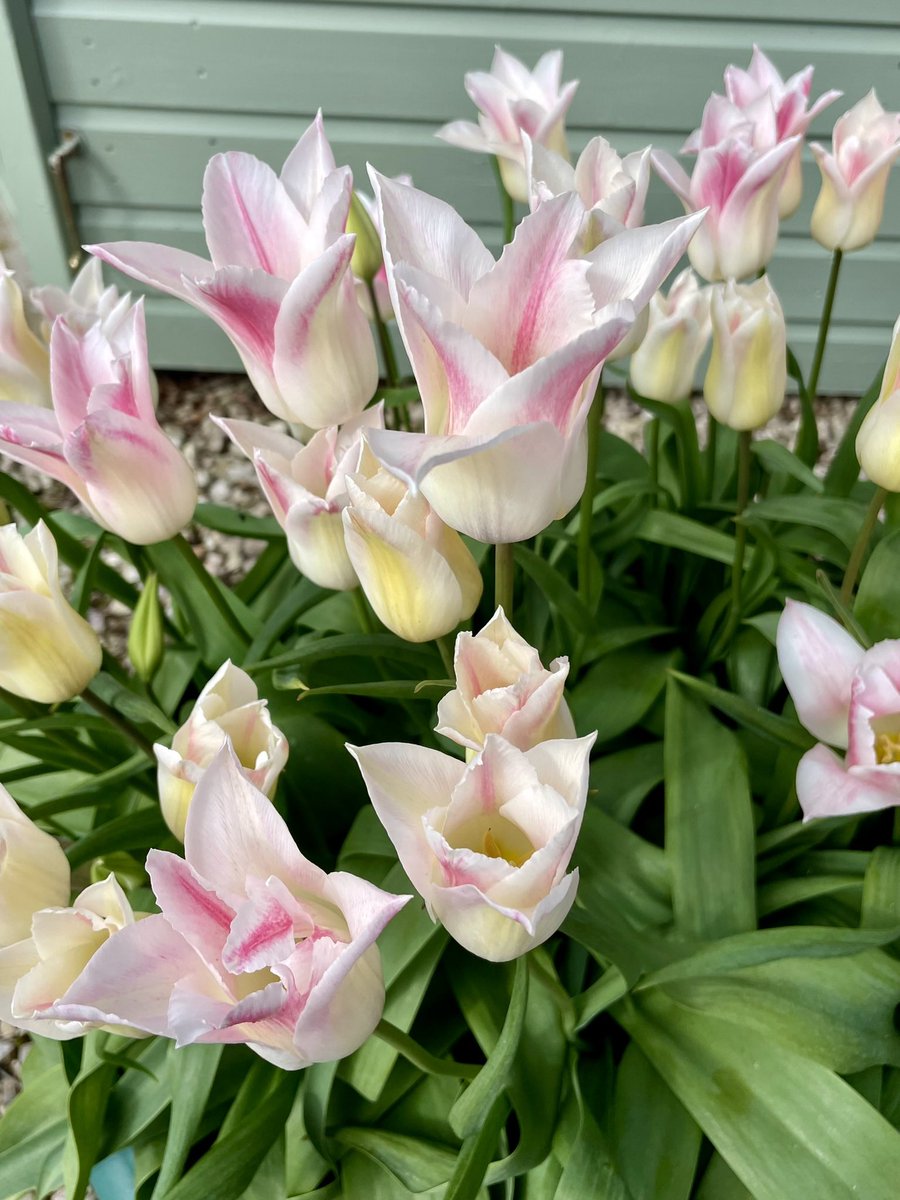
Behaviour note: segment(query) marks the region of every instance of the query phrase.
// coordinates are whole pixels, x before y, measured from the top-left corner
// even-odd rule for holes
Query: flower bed
[[[22,1090],[0,1122],[0,1192],[148,1198],[526,1197],[893,1198],[900,1173],[900,964],[898,569],[900,334],[832,454],[822,457],[815,402],[843,257],[875,239],[900,126],[871,93],[837,121],[832,152],[812,147],[824,178],[811,233],[833,256],[816,354],[803,374],[766,272],[782,218],[797,206],[804,132],[833,92],[810,104],[812,68],[786,81],[758,49],[745,72],[731,66],[684,152],[696,156],[692,173],[652,149],[621,159],[601,137],[568,162],[561,56],[546,54],[532,71],[499,49],[491,69],[465,78],[481,118],[442,129],[445,141],[494,156],[508,237],[498,260],[445,202],[371,170],[374,199],[355,190],[316,117],[278,174],[246,153],[216,154],[206,174],[202,209],[211,259],[137,242],[102,245],[69,292],[37,288],[26,301],[9,271],[0,278],[0,452],[68,487],[81,507],[50,510],[14,475],[0,476],[0,495],[19,520],[0,530],[0,1019],[33,1036]],[[199,496],[188,436],[161,426],[141,304],[102,285],[100,259],[201,309],[232,338],[270,420],[212,411],[218,430],[249,460],[272,516]],[[189,523],[259,548],[238,579],[204,565],[182,532]],[[604,388],[623,387],[646,415],[642,451],[604,425]],[[667,179],[687,212],[659,226],[642,223],[650,169]],[[126,656],[85,619],[96,593],[129,611]],[[800,416],[791,445],[767,435],[792,379]],[[708,347],[701,437],[689,396]],[[690,268],[659,290],[685,252]]]

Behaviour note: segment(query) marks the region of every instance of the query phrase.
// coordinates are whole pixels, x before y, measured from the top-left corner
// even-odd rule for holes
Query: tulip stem
[[[513,606],[514,565],[513,548],[513,543],[496,543],[495,548],[495,607],[502,607],[507,617],[511,618]]]
[[[731,582],[731,606],[724,638],[724,646],[729,645],[735,633],[740,620],[742,584],[747,533],[746,525],[740,519],[749,502],[750,496],[750,480],[752,457],[752,431],[740,431],[738,441],[737,456],[738,478],[737,484],[735,546]]]
[[[453,646],[446,635],[436,639],[436,643],[445,669],[447,673],[448,678],[453,679],[455,674]]]
[[[392,387],[397,387],[399,382],[399,375],[397,362],[387,326],[380,313],[374,283],[371,279],[366,279],[366,286],[372,307],[373,319],[380,347],[388,384]]]
[[[596,484],[600,437],[604,407],[604,393],[601,379],[598,385],[587,419],[587,467],[585,485],[580,504],[577,551],[578,565],[578,592],[585,605],[590,605],[593,519],[593,503]]]
[[[89,688],[85,688],[81,694],[81,698],[100,715],[127,737],[152,761],[156,761],[152,743],[126,718],[105,702]]]
[[[713,501],[715,490],[715,483],[718,431],[718,422],[709,412],[708,419],[706,450],[706,494],[709,501]]]
[[[836,249],[833,255],[819,327],[817,341],[807,386],[807,391],[810,401],[815,401],[817,394],[818,383],[825,351],[843,253],[841,249]]]
[[[499,159],[495,156],[492,160],[502,208],[504,235],[504,244],[509,244],[513,240],[515,229],[515,211],[514,202],[503,182],[500,166]]]
[[[878,487],[872,497],[850,556],[841,587],[839,597],[841,603],[845,608],[849,609],[856,581],[872,535],[877,524],[879,514],[888,494],[887,489]]]
[[[474,1064],[460,1063],[450,1059],[443,1059],[433,1055],[403,1031],[382,1018],[375,1030],[375,1034],[420,1070],[428,1074],[449,1076],[471,1080],[477,1077],[481,1068]]]

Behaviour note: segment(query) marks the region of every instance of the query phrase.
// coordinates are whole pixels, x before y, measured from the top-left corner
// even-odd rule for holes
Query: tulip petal
[[[848,718],[853,677],[866,652],[836,621],[808,604],[788,600],[778,624],[776,643],[779,665],[786,685],[795,704],[800,721],[814,736],[842,749],[848,745]]]
[[[248,153],[231,151],[211,157],[204,175],[202,207],[204,229],[214,265],[217,269],[232,266],[262,271],[287,281],[292,280],[301,269],[300,248],[306,232],[306,223],[289,197],[285,186],[269,165]]]
[[[867,767],[847,767],[836,754],[821,744],[806,753],[799,763],[796,783],[798,799],[806,821],[826,817],[848,816],[900,805],[900,775],[889,768]]]
[[[161,911],[171,926],[179,932],[208,966],[213,969],[220,981],[223,973],[222,947],[229,934],[235,915],[235,908],[223,899],[213,887],[197,873],[191,865],[177,855],[153,849],[148,854],[146,865],[153,891]]]
[[[327,178],[336,168],[334,155],[325,133],[322,112],[319,108],[315,117],[290,152],[282,168],[280,178],[292,200],[302,215],[308,221],[314,204]]]
[[[598,308],[624,300],[630,301],[638,312],[648,304],[651,297],[685,252],[696,231],[706,217],[703,211],[662,223],[626,230],[602,243],[588,256],[591,264],[588,275]]]
[[[192,253],[155,243],[128,241],[117,242],[84,246],[85,250],[134,279],[181,299],[194,300],[185,281],[209,278],[215,272],[212,262]]]

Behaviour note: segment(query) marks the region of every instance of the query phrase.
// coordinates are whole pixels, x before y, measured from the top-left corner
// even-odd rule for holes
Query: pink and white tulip
[[[789,166],[801,144],[800,135],[793,136],[760,151],[753,143],[753,126],[748,122],[739,122],[724,132],[722,139],[700,149],[691,176],[666,151],[654,150],[652,156],[653,165],[662,179],[682,201],[687,213],[706,208],[707,216],[688,248],[689,261],[698,273],[711,282],[752,276],[767,265],[774,252],[779,228],[779,196]]]
[[[70,699],[83,691],[101,668],[102,650],[97,635],[88,622],[68,603],[60,584],[56,543],[48,528],[41,520],[27,535],[21,535],[14,524],[0,527],[0,686],[13,694],[44,704],[54,704]]]
[[[548,669],[543,667],[538,652],[513,628],[501,607],[478,633],[463,632],[457,635],[454,658],[456,688],[442,697],[437,710],[437,732],[476,753],[482,748],[488,734],[497,733],[520,750],[527,750],[541,741],[575,737],[575,727],[563,694],[569,667],[568,658],[556,658]]]
[[[0,950],[0,1019],[22,1030],[59,1040],[69,1040],[108,1022],[57,1017],[55,1006],[60,999],[78,980],[96,952],[120,931],[134,925],[136,915],[112,873],[107,879],[91,885],[78,895],[71,906],[44,907],[34,912],[30,925],[30,936]],[[135,1032],[118,1028],[116,1032]]]
[[[123,242],[88,247],[93,253],[134,278],[184,300],[212,318],[230,338],[264,404],[279,418],[319,429],[358,416],[374,393],[378,379],[377,357],[370,327],[356,300],[351,264],[355,237],[345,232],[353,185],[349,167],[337,168],[319,114],[288,156],[279,175],[251,154],[232,152],[213,156],[204,174],[203,221],[211,259],[153,243]]]
[[[480,111],[477,125],[469,121],[457,120],[442,127],[436,135],[451,145],[496,156],[505,189],[516,202],[527,203],[529,197],[522,134],[527,135],[533,142],[546,146],[566,159],[568,155],[564,122],[579,81],[561,82],[563,56],[560,50],[545,52],[531,72],[521,61],[496,46],[490,72],[475,71],[465,74],[465,89]]]
[[[532,211],[544,201],[567,192],[576,192],[586,208],[583,250],[587,253],[603,241],[626,228],[636,228],[644,223],[644,211],[649,184],[651,147],[621,157],[605,138],[599,136],[590,140],[573,167],[569,161],[552,150],[533,142],[525,135],[523,139],[525,145],[530,207]]]
[[[345,425],[317,431],[305,446],[291,437],[253,422],[212,418],[253,462],[260,485],[279,523],[287,535],[289,553],[298,570],[318,586],[334,590],[349,590],[359,583],[346,549],[341,513],[348,502],[346,477],[359,470],[363,444],[362,431],[383,426],[383,407],[380,403]]]
[[[70,870],[65,854],[56,839],[36,826],[0,784],[0,950],[29,936],[34,912],[40,909],[68,904],[70,893]]]
[[[158,788],[163,817],[175,837],[184,842],[186,822],[196,787],[225,744],[230,745],[241,769],[249,781],[264,794],[271,795],[288,758],[288,739],[272,724],[267,700],[259,698],[258,690],[251,677],[228,660],[202,689],[187,720],[174,735],[171,748],[154,744],[158,765]]]
[[[690,396],[693,390],[698,364],[709,340],[711,328],[710,311],[710,289],[700,287],[693,271],[688,267],[675,278],[666,296],[660,291],[651,298],[647,331],[639,347],[633,352],[629,366],[631,384],[639,395],[659,402],[672,403]]]
[[[6,268],[4,261],[0,256],[0,401],[10,401],[20,405],[31,405],[47,408],[51,406],[50,387],[49,354],[46,346],[30,327],[26,316],[24,298],[12,271]]]
[[[135,544],[150,544],[174,537],[191,519],[197,499],[195,479],[183,456],[164,435],[156,419],[142,300],[126,314],[127,327],[119,330],[115,347],[96,324],[80,336],[61,318],[55,322],[51,337],[52,412],[20,404],[0,402],[0,453],[38,469],[71,488],[99,524]]]
[[[829,90],[810,104],[810,97],[814,67],[810,65],[785,80],[759,46],[754,45],[751,61],[746,70],[730,64],[725,71],[725,96],[713,95],[705,110],[703,123],[686,141],[682,153],[697,153],[703,148],[716,145],[735,124],[745,121],[751,125],[750,139],[757,149],[764,150],[789,138],[805,136],[813,119],[826,107],[840,97],[841,91]],[[802,197],[802,139],[797,145],[789,162],[779,194],[779,215],[783,220],[796,210]]]
[[[595,737],[546,741],[524,752],[495,734],[487,734],[483,748],[469,764],[427,748],[399,743],[348,748],[360,766],[373,806],[394,845],[406,873],[424,900],[432,918],[441,922],[453,938],[472,953],[491,961],[513,960],[547,939],[558,929],[573,904],[578,883],[578,869],[566,874],[582,821],[588,786],[588,757]]]
[[[798,798],[805,820],[857,814],[900,805],[900,641],[886,639],[865,651],[835,620],[807,604],[788,600],[777,629],[777,649],[780,668],[801,722],[820,743],[806,753],[799,764],[796,783]],[[831,745],[846,752],[843,759],[827,747]]]
[[[839,119],[834,126],[831,153],[818,143],[810,144],[822,175],[822,185],[811,219],[811,235],[827,249],[849,252],[870,244],[877,235],[882,221],[887,184],[891,168],[900,155],[900,113],[885,111],[873,89]]]
[[[55,1018],[125,1025],[175,1039],[179,1046],[194,1043],[244,1043],[265,1059],[288,1071],[341,1058],[355,1051],[375,1029],[383,1011],[384,985],[376,937],[411,897],[390,894],[345,871],[327,874],[304,857],[274,807],[247,779],[229,748],[223,750],[198,786],[186,825],[185,859],[154,849],[146,863],[160,912],[120,931],[103,946],[53,1009]]]
[[[365,594],[379,619],[398,636],[410,642],[428,641],[447,634],[472,615],[481,596],[483,584],[480,571],[461,537],[434,513],[423,495],[413,494],[405,483],[379,465],[370,452],[364,453],[359,472],[345,479],[349,503],[342,511],[346,551]]]
[[[704,398],[711,413],[717,420],[735,430],[752,430],[765,425],[783,405],[787,380],[786,329],[782,307],[766,275],[751,284],[740,285],[733,281],[711,288],[712,350],[703,388]]]
[[[74,334],[83,335],[94,325],[99,323],[103,335],[115,345],[119,334],[125,333],[125,342],[116,348],[122,353],[128,353],[127,337],[129,330],[126,318],[132,306],[130,293],[120,294],[116,285],[104,286],[101,261],[97,258],[90,258],[79,271],[68,291],[53,285],[32,288],[29,296],[32,306],[41,315],[47,341],[56,318],[62,317]]]
[[[453,528],[485,542],[512,542],[533,536],[573,506],[584,487],[586,467],[584,428],[600,366],[631,329],[639,312],[681,255],[702,217],[621,232],[582,258],[579,243],[585,205],[574,193],[550,199],[523,220],[498,262],[450,205],[415,189],[395,184],[373,172],[384,234],[385,259],[397,321],[414,370],[425,412],[425,434],[373,430],[367,440],[384,465],[421,491],[440,517]]]
[[[863,420],[856,438],[856,453],[861,466],[870,480],[891,492],[900,492],[900,317],[894,327],[891,346],[882,381],[879,397]]]

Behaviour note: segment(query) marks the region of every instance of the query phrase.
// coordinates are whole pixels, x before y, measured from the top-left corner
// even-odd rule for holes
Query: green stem
[[[455,674],[453,647],[450,642],[449,637],[445,635],[436,639],[436,644],[440,653],[443,664],[447,672],[448,678],[453,679]]]
[[[587,420],[587,468],[585,485],[580,504],[577,550],[578,566],[578,594],[585,604],[590,605],[593,516],[593,504],[596,482],[600,436],[604,405],[604,396],[602,379],[598,384]]]
[[[807,390],[810,401],[816,400],[818,383],[825,351],[835,297],[839,273],[842,260],[842,250],[836,248],[834,252],[820,321],[816,346],[807,386]]]
[[[840,601],[845,607],[849,608],[857,578],[870,541],[878,520],[879,513],[888,495],[887,490],[879,487],[874,493],[864,518],[850,557],[843,580],[839,596]]]
[[[367,278],[366,285],[373,313],[373,319],[381,351],[388,382],[391,387],[397,387],[399,380],[399,373],[395,354],[387,326],[380,313],[373,281]]]
[[[650,470],[651,479],[654,489],[652,501],[654,507],[658,507],[659,474],[660,434],[660,419],[653,417],[649,423],[648,436],[648,462]]]
[[[104,701],[89,688],[85,688],[81,694],[81,698],[99,714],[122,733],[154,763],[156,759],[152,744],[133,724]]]
[[[495,548],[495,607],[502,607],[507,617],[512,619],[514,571],[513,543],[496,543]]]
[[[710,412],[708,418],[708,426],[706,450],[706,489],[707,499],[711,501],[714,497],[717,447],[719,424]]]
[[[457,1062],[451,1059],[444,1059],[434,1056],[407,1034],[383,1018],[375,1029],[375,1034],[415,1066],[427,1074],[449,1076],[471,1080],[477,1077],[481,1069],[478,1065]]]
[[[503,217],[504,243],[508,244],[513,240],[515,228],[515,210],[514,201],[507,191],[503,182],[498,159],[494,157],[493,163],[501,204]]]
[[[361,587],[353,588],[352,594],[354,603],[357,613],[362,631],[367,634],[372,634],[376,632],[376,625],[374,621],[373,616]]]
[[[737,452],[738,474],[736,509],[737,522],[735,536],[735,548],[731,581],[731,607],[724,640],[726,646],[731,642],[740,620],[742,584],[747,532],[746,526],[740,519],[750,499],[750,484],[752,431],[742,431],[739,435]]]

